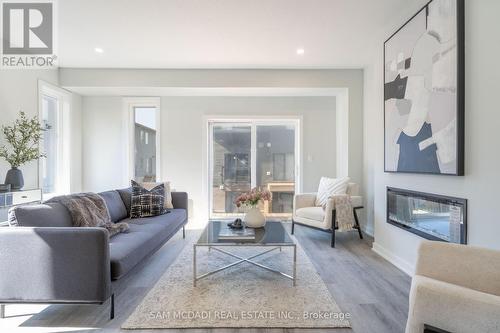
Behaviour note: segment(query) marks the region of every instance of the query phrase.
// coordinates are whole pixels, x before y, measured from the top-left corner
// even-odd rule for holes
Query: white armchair
[[[475,333],[500,332],[500,251],[486,249],[470,246],[440,242],[423,241],[419,249],[415,275],[412,280],[409,303],[409,310],[406,333],[422,333],[427,325],[451,332]]]
[[[315,205],[316,197],[316,193],[304,193],[294,195],[292,225],[292,235],[294,231],[295,224],[309,227],[323,231],[328,232],[332,234],[331,241],[331,247],[335,247],[335,230],[339,227],[332,221],[336,221],[333,199],[329,199],[325,208]],[[357,210],[363,208],[362,202],[362,198],[359,194],[359,186],[354,183],[349,183],[347,190],[347,194],[350,195],[353,207],[353,211],[355,220],[355,224],[354,228],[358,230],[359,235],[361,239],[363,238],[359,224],[359,220],[357,214]]]

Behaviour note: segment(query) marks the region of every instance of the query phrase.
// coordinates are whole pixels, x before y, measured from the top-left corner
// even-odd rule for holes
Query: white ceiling
[[[63,67],[150,68],[345,68],[362,67],[368,62],[367,51],[388,20],[398,16],[404,22],[406,17],[398,15],[411,3],[419,0],[162,0],[59,0],[57,4],[58,16],[58,47],[59,65]],[[306,51],[301,57],[295,53],[299,47]],[[105,51],[99,55],[93,50],[98,47]]]

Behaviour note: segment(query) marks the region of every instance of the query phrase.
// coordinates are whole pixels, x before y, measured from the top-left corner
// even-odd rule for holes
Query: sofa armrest
[[[500,297],[429,278],[417,275],[413,279],[410,294],[408,320],[407,322],[406,333],[423,333],[424,323],[451,332],[462,332],[466,333],[485,332],[498,332],[500,328]]]
[[[111,292],[110,266],[108,232],[102,228],[50,227],[13,227],[11,228],[0,228],[0,302],[49,302],[102,303],[110,297]]]
[[[315,206],[316,194],[317,193],[303,193],[301,194],[295,194],[294,196],[293,209],[294,211],[301,208],[307,207],[311,207]]]
[[[457,285],[475,290],[500,296],[500,251],[486,249],[470,246],[440,242],[422,241],[418,252],[418,256],[415,275],[416,274]]]
[[[187,213],[188,209],[188,196],[187,192],[171,192],[172,198],[172,203],[175,209],[185,209]]]

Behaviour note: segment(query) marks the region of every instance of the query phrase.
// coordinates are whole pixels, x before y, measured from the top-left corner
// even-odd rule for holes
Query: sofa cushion
[[[8,214],[10,215],[9,219],[11,221],[16,221],[19,226],[30,227],[73,227],[72,218],[66,207],[59,203],[46,203],[42,204],[24,205],[13,207]]]
[[[106,203],[111,219],[111,221],[115,223],[123,219],[127,218],[128,214],[127,215],[127,210],[123,201],[120,195],[117,191],[112,190],[110,191],[105,191],[98,194],[103,198]]]
[[[127,216],[130,216],[131,199],[132,193],[132,188],[130,187],[128,188],[120,189],[116,190],[119,194],[126,208],[127,212]]]
[[[114,280],[118,279],[124,275],[145,258],[153,253],[178,231],[186,222],[186,211],[183,209],[172,209],[169,213],[154,217],[130,219],[126,219],[122,222],[127,222],[130,228],[128,233],[124,234],[119,234],[110,239],[110,248],[111,276]]]
[[[149,190],[145,188],[138,183],[132,180],[132,192],[131,203],[130,218],[139,218],[155,216],[161,215],[165,213],[164,203],[165,201],[165,188],[163,183],[160,184]]]

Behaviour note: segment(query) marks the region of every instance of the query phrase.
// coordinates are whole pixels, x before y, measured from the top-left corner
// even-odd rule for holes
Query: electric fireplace
[[[447,242],[465,244],[467,243],[467,200],[465,199],[433,194],[388,187],[387,190],[387,222],[408,231],[430,240],[446,241]]]

